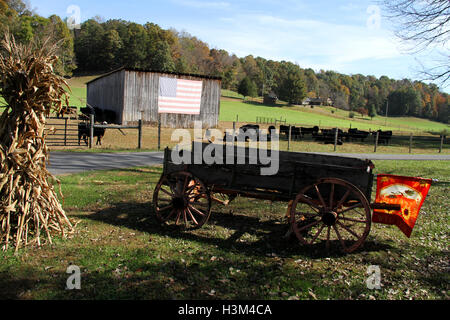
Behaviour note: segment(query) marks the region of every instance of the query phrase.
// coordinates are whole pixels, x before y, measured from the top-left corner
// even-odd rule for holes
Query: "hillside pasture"
[[[388,117],[386,122],[386,117],[378,116],[372,119],[369,117],[362,117],[357,113],[353,119],[348,118],[349,112],[330,107],[320,107],[316,106],[312,108],[308,106],[286,106],[276,107],[264,105],[258,102],[252,101],[245,102],[237,99],[232,100],[221,101],[220,121],[236,121],[236,115],[240,122],[255,122],[257,117],[261,117],[286,120],[287,124],[325,127],[329,128],[338,127],[344,129],[353,128],[357,128],[361,130],[370,130],[375,131],[381,129],[381,130],[425,132],[440,132],[446,130],[450,132],[450,126],[445,124],[412,117]]]

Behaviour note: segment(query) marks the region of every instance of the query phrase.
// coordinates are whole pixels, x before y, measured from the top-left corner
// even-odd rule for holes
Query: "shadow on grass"
[[[262,221],[256,217],[237,214],[232,215],[220,212],[212,212],[209,222],[199,230],[189,231],[178,227],[161,225],[154,216],[151,203],[142,204],[138,203],[117,203],[108,208],[96,212],[87,216],[78,216],[78,218],[99,221],[117,226],[121,226],[147,233],[203,243],[216,246],[225,250],[236,250],[248,256],[268,256],[289,257],[298,255],[315,259],[320,259],[326,257],[340,257],[346,255],[339,250],[340,245],[337,241],[331,243],[331,249],[327,251],[324,244],[320,243],[310,246],[301,245],[295,236],[285,237],[288,227],[287,223],[281,222],[277,219]],[[391,249],[389,245],[377,243],[367,239],[364,246],[355,252],[366,251],[379,251]],[[225,238],[216,234],[215,225],[224,228],[232,234]],[[255,241],[247,241],[243,235],[250,235]]]
[[[28,268],[28,272],[34,276],[25,275],[18,279],[13,273],[0,273],[0,299],[22,299],[89,300],[134,300],[147,299],[151,300],[196,299],[208,300],[213,299],[273,299],[280,298],[283,291],[287,291],[294,296],[298,292],[305,292],[308,299],[307,289],[313,287],[313,282],[321,277],[320,271],[314,270],[307,270],[302,274],[296,273],[289,269],[285,270],[275,259],[262,264],[249,260],[244,256],[232,261],[225,259],[201,262],[203,252],[193,254],[191,263],[187,263],[178,259],[159,260],[155,259],[145,261],[141,260],[134,264],[125,261],[128,268],[109,266],[100,271],[82,270],[81,275],[81,290],[65,290],[68,274],[49,273],[37,268]],[[130,257],[141,254],[135,249],[127,249]],[[240,272],[234,272],[232,266]],[[329,297],[332,292],[325,292]]]

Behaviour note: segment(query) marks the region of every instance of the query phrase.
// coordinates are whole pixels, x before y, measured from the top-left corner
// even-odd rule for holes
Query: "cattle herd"
[[[362,131],[355,128],[350,129],[346,132],[340,129],[321,129],[317,126],[311,127],[298,127],[294,126],[280,125],[279,130],[280,136],[284,135],[287,140],[289,137],[294,140],[300,140],[307,136],[311,136],[314,141],[322,142],[326,144],[335,144],[341,145],[345,142],[356,141],[364,142],[371,135],[375,140],[378,135],[378,143],[388,144],[392,136],[392,131],[385,131],[379,130],[374,132]],[[78,119],[85,121],[78,123],[78,144],[80,145],[82,139],[88,146],[88,139],[90,135],[90,131],[89,120],[91,115],[95,116],[96,121],[105,125],[109,123],[116,123],[116,112],[109,110],[102,110],[98,108],[84,107],[86,108],[80,108],[81,114]],[[234,141],[250,141],[248,140],[259,141],[263,135],[268,142],[272,139],[270,133],[276,130],[275,126],[270,126],[266,132],[261,132],[259,125],[247,124],[239,128],[238,132],[234,137]],[[106,129],[104,128],[94,128],[93,136],[97,138],[96,144],[101,145]],[[67,107],[57,116],[66,115],[74,115],[74,107]],[[230,140],[227,132],[222,140],[226,141]]]
[[[344,142],[357,141],[364,142],[371,135],[375,140],[378,134],[378,143],[389,144],[389,142],[392,137],[392,131],[385,131],[379,130],[374,132],[362,131],[355,128],[350,129],[346,132],[340,129],[337,129],[337,137],[336,136],[336,129],[321,129],[317,126],[311,127],[298,127],[294,126],[280,125],[279,131],[280,135],[284,135],[287,140],[290,134],[292,140],[298,140],[303,138],[306,136],[311,136],[313,140],[327,144],[334,144],[336,139],[337,138],[337,144],[341,146]],[[257,140],[260,135],[260,130],[259,125],[248,124],[240,127],[240,129],[234,140],[238,140],[241,135],[245,141],[252,140]],[[269,131],[276,130],[274,126],[269,127]],[[257,139],[252,139],[254,134]],[[227,133],[224,138],[224,141],[226,139]],[[270,139],[270,135],[268,135],[268,140]]]

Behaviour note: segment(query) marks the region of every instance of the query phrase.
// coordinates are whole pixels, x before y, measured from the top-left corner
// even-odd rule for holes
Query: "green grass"
[[[151,212],[152,191],[161,173],[160,167],[91,172],[60,177],[65,198],[64,207],[71,219],[79,221],[75,233],[65,240],[57,238],[52,246],[48,244],[39,249],[32,247],[23,249],[14,257],[12,250],[0,254],[0,298],[25,299],[264,299],[448,299],[449,280],[448,259],[450,207],[448,199],[450,184],[450,161],[427,162],[415,161],[375,161],[376,173],[391,173],[435,178],[441,181],[432,186],[410,239],[405,238],[395,226],[374,225],[363,249],[348,255],[332,251],[329,256],[319,250],[301,246],[295,241],[289,241],[282,238],[287,229],[285,221],[286,203],[239,198],[228,207],[215,205],[209,223],[201,229],[189,232],[164,228],[156,222]],[[81,267],[81,290],[68,291],[64,289],[67,278],[66,269],[70,263]],[[371,290],[366,287],[367,269],[371,265],[380,265],[382,290]]]

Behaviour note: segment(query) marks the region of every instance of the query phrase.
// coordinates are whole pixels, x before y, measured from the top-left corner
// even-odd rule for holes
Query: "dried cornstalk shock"
[[[41,245],[44,236],[51,244],[53,235],[58,234],[64,237],[73,232],[74,227],[67,217],[60,203],[52,181],[60,182],[45,168],[49,158],[49,151],[46,145],[44,128],[46,119],[52,111],[60,111],[64,103],[68,106],[68,86],[64,79],[54,73],[53,67],[57,60],[55,54],[58,44],[51,44],[50,40],[38,41],[25,45],[16,43],[13,37],[6,33],[0,48],[0,94],[8,105],[0,117],[0,238],[2,250],[14,245],[16,251],[23,246],[31,244]]]

